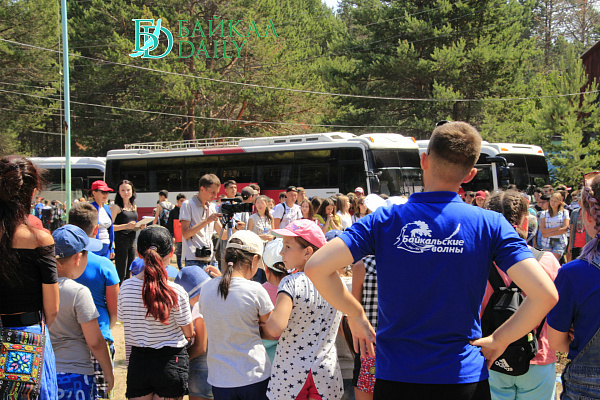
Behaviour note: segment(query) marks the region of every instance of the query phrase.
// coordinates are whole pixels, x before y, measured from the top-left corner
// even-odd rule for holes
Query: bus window
[[[199,180],[203,175],[211,173],[217,175],[218,173],[218,156],[211,156],[199,155],[201,156],[185,157],[184,166],[185,176],[183,182],[183,191],[192,191],[194,192],[199,190]]]
[[[241,183],[255,182],[254,173],[255,154],[230,154],[228,155],[221,155],[219,158],[219,173],[218,175],[222,182],[229,180],[234,180]]]
[[[491,171],[491,163],[486,165],[474,165],[477,169],[477,173],[471,181],[467,183],[464,183],[460,186],[466,191],[471,191],[476,192],[480,190],[486,190],[493,191],[493,183]]]
[[[130,181],[134,184],[136,191],[146,191],[147,189],[146,179],[147,161],[146,159],[131,159],[127,160],[123,160],[119,162],[120,175],[116,177],[113,183],[115,187],[112,189],[116,190],[116,186],[121,180],[126,179]]]
[[[378,175],[380,184],[379,193],[383,193],[392,196],[397,196],[401,195],[408,196],[414,192],[418,192],[422,190],[422,178],[418,151],[406,150],[375,150],[371,150],[372,158],[372,172]]]
[[[315,188],[338,188],[337,169],[335,157],[336,150],[322,149],[324,150],[306,151],[296,151],[294,159],[294,169],[298,177],[297,181],[294,185]]]
[[[362,148],[341,148],[339,151],[339,191],[344,194],[354,192],[355,187],[362,187],[367,190],[364,156]]]
[[[148,190],[157,192],[164,189],[170,191],[181,191],[183,160],[182,156],[176,158],[156,158],[148,159]]]
[[[276,190],[284,188],[291,185],[296,185],[297,176],[293,172],[293,166],[294,152],[271,152],[261,154],[259,160],[257,160],[256,175],[256,180],[261,189],[272,190]]]
[[[526,190],[531,185],[539,184],[542,180],[544,185],[549,182],[549,173],[545,157],[540,155],[526,154],[502,154],[502,156],[506,158],[507,162],[515,165],[510,167],[511,183],[515,183],[519,189]]]

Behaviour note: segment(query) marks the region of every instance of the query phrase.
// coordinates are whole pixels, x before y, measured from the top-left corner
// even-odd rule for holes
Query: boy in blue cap
[[[89,238],[81,228],[73,225],[66,225],[54,231],[55,250],[61,306],[55,321],[49,330],[55,355],[58,387],[58,398],[93,400],[95,395],[94,370],[90,357],[90,350],[101,366],[110,392],[114,385],[114,378],[108,349],[97,320],[99,315],[89,289],[73,280],[81,276],[87,266],[87,252],[100,250],[103,243],[96,239]]]

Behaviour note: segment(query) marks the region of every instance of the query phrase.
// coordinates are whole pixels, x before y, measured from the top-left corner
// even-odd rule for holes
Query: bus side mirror
[[[376,172],[370,171],[366,171],[367,178],[369,179],[370,185],[370,192],[373,193],[380,193],[381,188],[380,177],[381,176],[383,172],[381,171]]]

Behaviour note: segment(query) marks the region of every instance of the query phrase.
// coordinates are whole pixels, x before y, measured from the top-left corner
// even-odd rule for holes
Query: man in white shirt
[[[209,264],[214,250],[213,247],[212,236],[214,232],[221,233],[221,238],[225,240],[227,232],[223,230],[220,220],[222,214],[217,213],[216,207],[212,200],[216,199],[221,184],[219,178],[213,174],[206,174],[200,178],[199,185],[199,193],[183,203],[180,212],[180,219],[182,235],[182,258],[186,267],[190,265],[198,265],[203,268]],[[239,223],[233,228],[234,230],[243,229]]]
[[[295,204],[298,196],[298,189],[294,186],[289,186],[286,191],[286,198],[285,202],[279,204],[273,209],[274,229],[282,229],[290,223],[298,219],[302,219],[302,213],[299,205]]]

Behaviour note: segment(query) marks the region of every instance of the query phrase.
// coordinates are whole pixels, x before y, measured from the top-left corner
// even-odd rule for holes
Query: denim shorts
[[[137,347],[133,346],[131,352],[127,373],[127,381],[126,398],[142,397],[153,393],[160,397],[171,398],[177,398],[188,394],[188,373],[189,367],[187,350],[183,348],[165,347],[158,349],[143,347]]]
[[[566,245],[564,244],[560,238],[549,238],[549,246],[545,247],[543,250],[552,252],[553,253],[558,254],[562,256],[564,253],[566,249]]]
[[[188,383],[190,396],[199,397],[210,399],[213,399],[212,387],[207,381],[208,376],[207,357],[206,353],[205,353],[189,361],[189,379]]]

